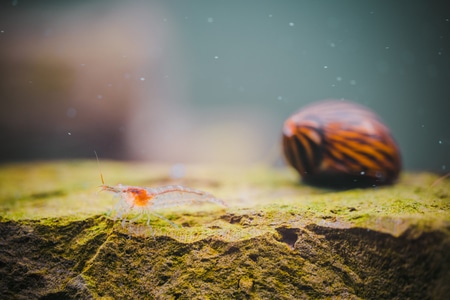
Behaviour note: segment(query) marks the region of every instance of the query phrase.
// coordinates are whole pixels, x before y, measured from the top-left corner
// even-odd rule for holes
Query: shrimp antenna
[[[95,155],[97,160],[98,167],[100,172],[100,176],[102,184],[103,186],[104,184],[104,179],[102,173],[100,164],[98,156],[96,151],[94,150]]]

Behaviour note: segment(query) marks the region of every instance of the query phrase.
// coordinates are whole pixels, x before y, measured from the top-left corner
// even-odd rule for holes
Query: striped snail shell
[[[399,150],[389,130],[375,113],[363,106],[345,100],[326,100],[305,107],[287,119],[282,129],[284,154],[288,163],[297,170],[305,183],[340,188],[346,188],[381,185],[393,183],[397,178],[401,169],[401,158]]]

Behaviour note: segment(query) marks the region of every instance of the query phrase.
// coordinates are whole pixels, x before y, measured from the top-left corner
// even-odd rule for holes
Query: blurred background
[[[203,0],[119,1],[108,0],[48,1],[0,0],[0,162],[71,158],[93,158],[95,149],[102,159],[141,160],[175,163],[272,163],[280,157],[280,132],[283,121],[303,105],[326,98],[345,98],[365,105],[377,112],[391,129],[402,151],[404,167],[410,170],[429,170],[445,173],[450,171],[450,12],[447,1],[371,1],[229,0],[225,1]]]

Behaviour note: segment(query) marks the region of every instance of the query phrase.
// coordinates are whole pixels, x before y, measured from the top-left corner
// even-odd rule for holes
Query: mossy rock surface
[[[102,168],[107,184],[121,184],[153,187],[170,184],[180,184],[210,192],[228,203],[228,208],[212,205],[186,205],[156,212],[181,227],[176,227],[159,218],[151,217],[149,227],[146,217],[122,223],[111,209],[118,200],[106,193],[98,193],[101,182],[96,161],[61,161],[2,165],[0,172],[0,299],[314,299],[334,298],[351,299],[447,299],[450,291],[450,179],[427,173],[404,173],[395,186],[339,191],[320,189],[302,185],[292,171],[258,166],[247,167],[213,166],[172,166],[110,162],[103,161]]]

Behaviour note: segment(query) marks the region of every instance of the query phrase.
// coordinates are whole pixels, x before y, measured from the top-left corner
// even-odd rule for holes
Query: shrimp
[[[122,220],[122,225],[124,225],[127,219],[122,216],[135,208],[139,212],[138,216],[130,221],[130,222],[138,218],[143,214],[147,215],[147,226],[150,222],[150,215],[153,215],[177,227],[177,225],[166,218],[156,213],[155,210],[189,204],[212,203],[227,207],[229,206],[222,200],[213,196],[212,194],[199,190],[179,185],[170,185],[152,188],[135,186],[128,186],[122,185],[110,186],[105,184],[101,169],[100,176],[102,183],[100,187],[102,191],[106,191],[111,192],[120,198],[115,208],[118,213],[118,217]],[[99,168],[100,170],[100,164],[98,158],[97,153],[95,152]]]

